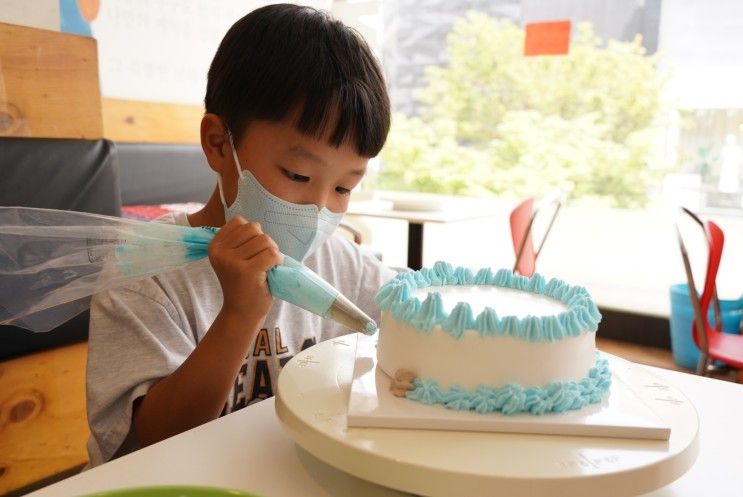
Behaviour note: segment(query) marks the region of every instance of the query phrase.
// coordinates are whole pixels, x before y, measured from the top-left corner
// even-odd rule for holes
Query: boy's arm
[[[133,427],[141,446],[149,445],[217,418],[223,409],[248,350],[264,319],[256,316],[249,323],[239,314],[223,308],[215,320],[204,338],[182,365],[170,375],[157,382],[135,406],[133,417]]]
[[[219,279],[224,297],[222,309],[203,339],[185,361],[172,373],[155,384],[134,408],[133,425],[136,436],[143,447],[217,418],[221,412],[249,348],[272,304],[272,298],[266,282],[266,271],[281,262],[281,256],[275,243],[262,232],[259,224],[249,223],[239,216],[227,222],[215,237],[209,247],[209,259]]]

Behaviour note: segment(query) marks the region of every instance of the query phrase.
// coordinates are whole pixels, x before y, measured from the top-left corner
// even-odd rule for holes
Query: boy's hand
[[[243,318],[263,320],[271,307],[272,299],[267,282],[267,271],[284,261],[275,242],[267,235],[263,233],[259,224],[246,221],[242,216],[236,216],[224,225],[215,236],[208,247],[209,260],[217,275],[223,292],[223,311],[234,313]]]

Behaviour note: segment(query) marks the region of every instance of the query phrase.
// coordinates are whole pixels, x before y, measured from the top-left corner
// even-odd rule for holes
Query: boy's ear
[[[221,176],[226,167],[234,168],[229,143],[227,139],[227,130],[222,120],[218,115],[207,113],[202,119],[200,129],[200,135],[202,148],[211,169]]]

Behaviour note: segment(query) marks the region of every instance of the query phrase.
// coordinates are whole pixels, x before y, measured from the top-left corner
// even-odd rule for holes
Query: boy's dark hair
[[[295,125],[301,133],[320,138],[328,126],[334,126],[329,143],[336,148],[345,142],[352,143],[361,157],[376,157],[384,144],[390,125],[390,104],[381,69],[367,44],[357,32],[323,12],[310,7],[284,4],[266,6],[253,11],[235,23],[222,40],[209,69],[205,105],[206,112],[221,116],[235,140],[239,140],[250,122],[254,120],[281,121],[296,108],[301,108]]]

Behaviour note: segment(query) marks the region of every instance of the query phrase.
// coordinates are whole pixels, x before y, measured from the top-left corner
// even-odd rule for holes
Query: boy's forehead
[[[301,143],[296,143],[288,145],[285,149],[285,153],[292,157],[300,160],[309,162],[324,168],[332,168],[338,164],[342,164],[345,172],[354,175],[363,176],[366,171],[366,167],[369,159],[359,155],[351,144],[343,144],[339,147],[335,147],[328,143],[314,138],[310,138],[314,145],[310,148]]]
[[[297,160],[335,169],[339,164],[344,172],[355,175],[364,175],[369,159],[358,154],[353,142],[346,139],[338,148],[330,142],[330,136],[328,132],[321,136],[314,136],[301,132],[291,120],[286,119],[278,122],[270,121],[252,121],[243,133],[240,148],[245,141],[254,150],[262,149],[274,155],[277,160]]]
[[[321,165],[325,165],[325,161],[319,156],[300,144],[294,144],[287,147],[287,152],[291,155],[305,159],[310,161],[315,162]]]
[[[327,123],[320,132],[316,134],[302,132],[295,119],[287,118],[279,121],[253,121],[247,127],[242,138],[247,138],[254,133],[264,139],[269,138],[282,153],[320,163],[324,162],[323,157],[329,153],[334,154],[339,152],[352,153],[362,159],[369,159],[360,156],[356,150],[353,134],[349,134],[339,147],[333,146],[332,139],[336,123]]]

